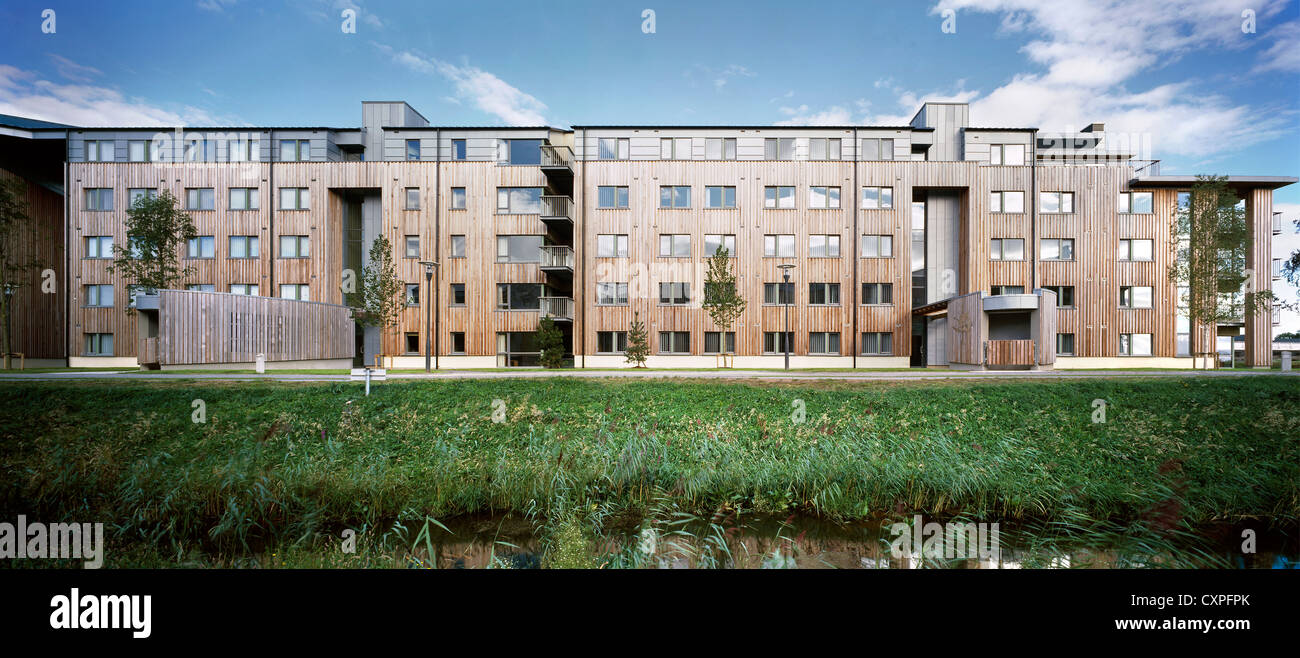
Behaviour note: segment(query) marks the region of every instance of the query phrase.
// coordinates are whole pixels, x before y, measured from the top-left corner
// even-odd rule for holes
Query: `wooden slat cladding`
[[[953,299],[948,303],[947,340],[947,353],[949,362],[970,365],[984,364],[983,347],[987,330],[980,293],[974,292]]]
[[[1035,351],[1033,340],[1025,339],[1017,340],[986,340],[988,366],[1011,366],[1034,365]]]
[[[264,354],[267,361],[289,361],[351,359],[354,352],[354,333],[350,310],[343,306],[266,297],[190,291],[159,290],[159,334],[154,345],[145,337],[141,362],[153,355],[161,365],[171,365],[254,362],[258,354]],[[157,350],[155,355],[147,354],[152,348]]]
[[[10,321],[11,351],[25,354],[25,359],[67,357],[63,331],[65,312],[61,293],[65,270],[64,247],[63,198],[56,193],[4,169],[0,169],[0,181],[21,180],[24,200],[35,228],[32,232],[11,236],[8,249],[14,262],[23,262],[32,257],[41,265],[27,274],[13,297]],[[52,270],[53,276],[46,287],[45,270]]]
[[[1268,190],[1252,190],[1246,196],[1247,219],[1249,226],[1250,245],[1247,252],[1246,268],[1253,273],[1253,281],[1248,281],[1247,285],[1254,284],[1260,290],[1271,290],[1272,274],[1272,192]],[[1246,364],[1252,367],[1272,367],[1272,305],[1270,304],[1257,313],[1247,314],[1245,318]]]

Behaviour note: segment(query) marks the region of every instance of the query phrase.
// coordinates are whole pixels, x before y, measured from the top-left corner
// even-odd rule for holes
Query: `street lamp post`
[[[790,367],[790,320],[789,316],[790,304],[793,295],[790,287],[790,271],[796,266],[792,264],[783,264],[778,266],[782,270],[783,278],[783,291],[785,298],[785,333],[783,334],[784,352],[784,368],[788,371]]]
[[[425,268],[426,286],[429,290],[428,299],[428,310],[426,314],[426,373],[431,372],[431,354],[436,360],[436,344],[434,339],[435,333],[433,327],[433,317],[434,307],[438,304],[437,286],[433,281],[434,276],[440,264],[434,261],[418,261]]]

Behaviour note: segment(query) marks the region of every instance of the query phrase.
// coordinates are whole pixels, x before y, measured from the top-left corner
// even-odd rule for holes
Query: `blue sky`
[[[374,0],[186,0],[128,3],[7,0],[0,9],[0,112],[87,125],[359,125],[361,100],[406,100],[437,125],[652,123],[677,124],[862,123],[906,123],[923,99],[968,100],[974,125],[1073,130],[1094,121],[1148,143],[1163,172],[1300,175],[1300,0],[943,0],[880,2],[582,2],[378,2]],[[1292,185],[1274,197],[1288,219],[1300,218],[1300,185]],[[1300,249],[1300,238],[1280,237],[1275,251]],[[355,11],[355,34],[341,30],[345,10]],[[655,31],[644,33],[642,12],[654,10]],[[53,34],[42,31],[46,8],[55,11]]]

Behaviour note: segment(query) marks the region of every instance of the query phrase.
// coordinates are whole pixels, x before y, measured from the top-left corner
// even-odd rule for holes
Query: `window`
[[[598,208],[628,208],[629,190],[628,186],[598,186]]]
[[[305,161],[311,159],[310,140],[302,139],[304,140],[280,140],[280,161]]]
[[[406,235],[404,239],[404,258],[420,258],[420,236],[416,235]]]
[[[510,139],[498,141],[498,162],[504,162],[511,165],[541,165],[541,151],[542,139]]]
[[[864,187],[862,190],[862,209],[885,209],[892,208],[892,187]]]
[[[777,282],[779,283],[764,283],[764,304],[769,305],[785,305],[795,303],[794,294],[794,287],[793,283]]]
[[[308,258],[310,254],[309,243],[309,236],[301,235],[281,235],[280,242],[279,258]]]
[[[1044,213],[1074,213],[1074,192],[1040,192],[1040,211]]]
[[[1119,307],[1127,309],[1135,309],[1139,308],[1146,309],[1152,308],[1153,304],[1153,288],[1148,286],[1120,286]]]
[[[687,258],[691,257],[691,236],[686,234],[660,234],[659,239],[659,257],[664,258],[670,257],[675,258]]]
[[[598,282],[596,285],[596,301],[597,305],[628,305],[628,284],[619,282]]]
[[[862,140],[862,151],[860,160],[872,161],[879,160],[894,160],[894,139],[883,139],[869,138]]]
[[[1057,308],[1071,308],[1075,306],[1074,294],[1075,286],[1041,286],[1045,290],[1049,290],[1055,292],[1057,296]]]
[[[215,292],[215,285],[211,284],[187,284],[185,288],[187,291],[210,292]]]
[[[892,258],[892,236],[888,235],[863,235],[861,239],[861,250],[862,258]]]
[[[282,210],[308,210],[310,206],[309,188],[280,188],[280,201],[279,208]]]
[[[455,210],[466,210],[466,191],[464,187],[453,187],[451,190],[450,209]]]
[[[228,161],[233,162],[256,161],[260,161],[260,144],[259,140],[249,139],[244,140],[230,141],[228,147]]]
[[[840,255],[840,235],[819,235],[809,235],[809,247],[808,258],[838,258]]]
[[[110,162],[115,160],[115,142],[111,140],[85,141],[85,160],[88,162]]]
[[[813,305],[819,305],[838,306],[840,302],[840,283],[819,283],[809,283],[809,295],[808,304]]]
[[[309,288],[308,284],[280,284],[279,288],[280,292],[279,297],[285,299],[292,299],[306,301],[310,300],[309,293]]]
[[[661,147],[660,159],[669,160],[675,159],[682,160],[688,160],[692,158],[693,138],[662,138],[660,141]]]
[[[809,202],[809,208],[814,209],[836,209],[840,208],[840,187],[812,186],[809,189],[810,193]]]
[[[467,352],[466,341],[466,336],[465,332],[450,332],[451,343],[450,352],[452,354],[464,354]]]
[[[892,283],[862,283],[862,299],[861,303],[864,305],[890,305],[893,303],[892,294]]]
[[[109,284],[84,285],[84,306],[89,307],[109,307],[113,305],[114,296],[113,291],[113,285]]]
[[[764,188],[764,208],[771,209],[791,209],[795,208],[795,188],[792,186],[768,186]]]
[[[660,208],[691,208],[691,203],[690,197],[691,190],[690,186],[660,186]]]
[[[837,332],[811,332],[809,335],[809,341],[808,354],[840,354],[840,334]]]
[[[764,236],[764,257],[775,258],[773,257],[787,258],[791,258],[795,257],[795,236],[791,234],[769,234]]]
[[[498,284],[498,301],[497,306],[498,310],[526,310],[535,311],[540,309],[540,298],[543,292],[542,284],[524,283],[513,283],[511,284]]]
[[[990,193],[989,210],[994,213],[1022,213],[1024,210],[1024,192],[1020,191],[995,191]]]
[[[604,258],[626,257],[628,253],[628,236],[625,234],[601,234],[597,236],[597,258]]]
[[[709,138],[705,140],[705,159],[710,160],[736,160],[736,138]]]
[[[215,197],[213,188],[186,188],[186,209],[190,210],[205,211],[214,209],[214,201]]]
[[[466,291],[466,284],[462,283],[450,283],[450,300],[449,305],[455,307],[465,306],[467,302]]]
[[[230,210],[238,211],[247,210],[259,210],[259,188],[230,188],[228,191],[228,206]]]
[[[627,332],[623,331],[601,331],[597,333],[597,353],[615,354],[625,352],[627,344]]]
[[[689,282],[662,282],[659,284],[660,292],[660,305],[686,305],[690,304],[690,286]]]
[[[1144,214],[1153,212],[1153,192],[1124,192],[1119,194],[1118,199],[1118,212],[1124,214]]]
[[[1058,333],[1056,343],[1056,353],[1060,356],[1072,356],[1075,352],[1075,335],[1072,333]]]
[[[420,199],[419,188],[409,187],[405,189],[405,210],[420,210]]]
[[[466,258],[466,235],[451,235],[451,258]]]
[[[888,332],[863,332],[861,335],[861,354],[866,355],[892,355],[892,334]]]
[[[419,139],[410,139],[405,140],[406,150],[406,160],[411,161],[417,161],[421,159],[421,144]]]
[[[991,295],[995,296],[1006,295],[1013,295],[1024,294],[1024,286],[1000,285],[993,285],[991,288]]]
[[[793,160],[795,151],[795,142],[794,138],[766,138],[764,141],[765,152],[764,160]]]
[[[143,257],[144,253],[144,247],[142,244],[143,240],[137,237],[128,236],[128,248],[130,252],[130,257],[134,259],[139,259]],[[156,247],[151,247],[150,251],[151,255],[155,251]]]
[[[837,138],[813,138],[809,140],[809,160],[840,160],[842,156],[842,151],[841,140]]]
[[[420,283],[406,283],[404,287],[405,291],[405,304],[408,306],[418,306],[420,298]]]
[[[97,258],[102,259],[113,258],[113,250],[114,240],[112,236],[88,236],[84,238],[85,248],[85,253],[84,258],[92,259]]]
[[[537,332],[498,332],[496,335],[497,365],[502,367],[513,366],[540,366],[540,352],[537,342]]]
[[[231,284],[229,290],[231,294],[253,296],[259,295],[259,288],[258,284]]]
[[[128,188],[128,202],[129,206],[134,207],[136,203],[139,199],[153,199],[157,198],[157,190],[150,188]]]
[[[1018,261],[1024,260],[1024,240],[1019,238],[1004,238],[990,240],[990,260],[995,260]]]
[[[259,238],[256,236],[229,236],[228,243],[228,258],[257,258],[260,256],[259,249]]]
[[[779,354],[784,353],[788,350],[793,352],[793,332],[764,332],[763,337],[763,352],[769,354]]]
[[[537,214],[541,213],[540,202],[543,188],[537,187],[503,187],[497,189],[497,214]]]
[[[1153,260],[1153,240],[1139,239],[1121,239],[1119,242],[1119,248],[1117,256],[1117,260],[1122,261],[1149,261]]]
[[[497,240],[497,255],[496,262],[523,263],[535,263],[541,261],[541,248],[543,244],[543,236],[537,235],[498,235]]]
[[[1043,238],[1040,242],[1040,258],[1043,260],[1073,260],[1073,255],[1074,239]]]
[[[90,211],[113,211],[113,188],[87,188],[84,190],[85,206],[85,210]]]
[[[466,139],[451,139],[452,147],[452,160],[462,161],[467,159],[466,143]]]
[[[729,257],[736,257],[735,235],[729,234],[706,234],[704,237],[704,256],[711,257],[716,254],[719,250],[724,249],[727,251]]]
[[[113,338],[113,334],[109,333],[89,333],[84,334],[85,340],[85,345],[84,354],[88,356],[112,356],[114,353]]]
[[[598,141],[598,159],[603,160],[627,160],[629,157],[629,139],[625,138],[600,138]]]
[[[420,345],[419,333],[415,332],[408,332],[404,334],[405,342],[405,354],[416,354],[420,353],[419,343]]]
[[[128,142],[128,159],[132,162],[145,162],[150,161],[151,149],[151,142],[143,140],[133,140]]]
[[[690,332],[666,331],[659,332],[660,344],[659,352],[663,353],[690,353]]]
[[[708,354],[717,354],[724,353],[733,354],[735,351],[735,332],[723,332],[712,331],[704,333],[704,342],[703,353]]]
[[[214,236],[198,236],[187,240],[187,258],[215,258],[215,240]]]
[[[1021,144],[990,145],[990,164],[995,165],[1002,165],[1017,166],[1025,164],[1025,145]]]
[[[736,208],[736,188],[733,186],[706,186],[706,208]]]
[[[1120,334],[1120,341],[1119,354],[1125,356],[1152,356],[1152,334],[1147,333],[1145,334]]]

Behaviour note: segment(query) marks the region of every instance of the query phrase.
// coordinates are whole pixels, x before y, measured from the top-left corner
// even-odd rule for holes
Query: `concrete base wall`
[[[269,361],[264,364],[267,371],[301,369],[338,369],[347,370],[352,367],[352,359],[329,359],[325,360]],[[192,370],[255,370],[256,362],[233,362],[231,363],[175,364],[161,365],[161,371]]]
[[[26,369],[41,368],[62,368],[68,366],[68,359],[62,358],[32,358],[28,357],[22,364]],[[20,359],[16,356],[11,358],[12,371],[18,371],[20,364]],[[2,360],[0,360],[0,365],[2,365]]]
[[[1194,367],[1192,358],[1188,357],[1058,357],[1054,367],[1059,370],[1080,369],[1118,369],[1151,368],[1190,369]]]
[[[497,356],[442,355],[437,358],[437,366],[439,370],[454,369],[484,369],[497,367]],[[418,369],[423,370],[425,366],[425,359],[424,355],[414,356],[406,356],[383,357],[383,367],[391,369]],[[429,366],[433,367],[432,359]]]
[[[74,368],[135,368],[140,365],[135,357],[90,357],[81,356],[77,357],[69,357],[67,365]]]
[[[645,365],[650,368],[697,368],[710,369],[719,368],[720,358],[715,355],[649,355]],[[826,368],[849,369],[854,367],[854,358],[849,356],[822,356],[790,355],[790,369],[803,369]],[[745,356],[739,355],[729,359],[731,368],[784,369],[784,355]],[[909,357],[858,356],[857,369],[908,368]],[[578,367],[593,368],[632,368],[623,355],[589,355],[579,359]]]

